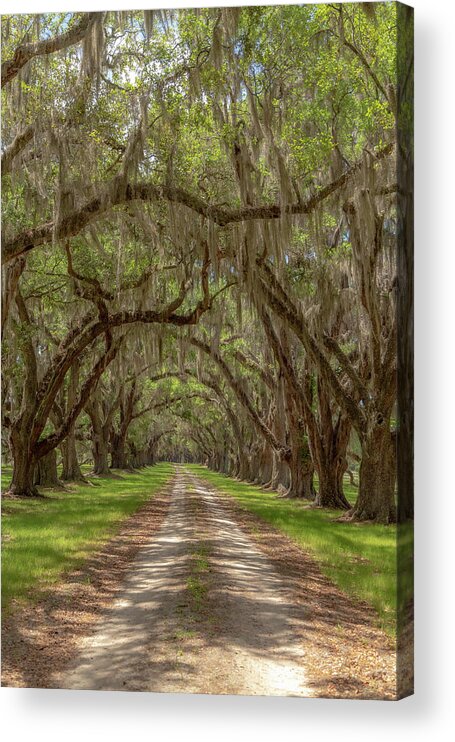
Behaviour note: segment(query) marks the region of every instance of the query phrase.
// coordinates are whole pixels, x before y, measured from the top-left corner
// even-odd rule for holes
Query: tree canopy
[[[394,522],[397,379],[397,117],[404,115],[397,75],[397,5],[368,3],[3,16],[2,30],[3,382],[4,429],[14,466],[12,492],[33,496],[39,464],[60,448],[65,478],[80,477],[79,458],[93,461],[95,473],[152,463],[157,458],[199,460],[227,473],[278,489],[283,495],[310,498],[316,505],[346,509],[348,518]],[[343,494],[343,477],[350,462],[360,463],[358,503],[352,509]]]

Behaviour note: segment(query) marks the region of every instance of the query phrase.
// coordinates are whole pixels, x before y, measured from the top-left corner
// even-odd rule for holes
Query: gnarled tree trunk
[[[343,486],[343,475],[347,465],[346,455],[345,457],[348,437],[342,441],[335,434],[330,442],[328,452],[322,441],[317,449],[319,449],[315,458],[318,473],[319,485],[318,492],[315,499],[315,504],[321,507],[338,509],[351,510],[351,505],[344,495]]]
[[[291,449],[290,456],[288,462],[291,478],[291,482],[286,496],[292,498],[304,498],[310,500],[314,500],[315,494],[313,483],[314,467],[301,419],[298,418],[291,398],[289,404],[288,416],[290,433]]]
[[[107,476],[110,474],[108,457],[109,453],[109,426],[102,421],[99,403],[94,400],[86,409],[90,417],[92,428],[92,454],[94,462],[93,470],[93,474],[99,476]]]
[[[9,491],[12,495],[19,497],[31,497],[36,496],[38,492],[34,482],[35,461],[29,447],[30,438],[28,429],[23,430],[21,427],[13,427],[10,432],[10,446],[13,459],[13,472],[12,479]]]
[[[74,428],[75,427],[71,427],[66,438],[61,445],[63,467],[62,468],[62,481],[83,481],[84,479],[78,461]],[[70,411],[74,404],[76,403],[79,385],[80,367],[80,360],[77,358],[70,370],[67,399],[67,411]]]
[[[94,433],[92,440],[92,451],[94,462],[93,473],[98,476],[107,476],[110,472],[108,455],[109,457],[109,446],[108,441],[102,433],[100,434]]]
[[[85,481],[79,464],[77,453],[75,437],[74,432],[71,432],[61,446],[62,456],[62,475],[61,477],[62,481]]]
[[[357,520],[370,520],[386,524],[396,522],[397,513],[395,499],[396,459],[394,440],[389,428],[388,421],[384,420],[381,424],[374,424],[362,442],[362,458],[359,473],[359,492],[358,497],[351,516]]]
[[[61,482],[58,477],[57,466],[57,454],[56,449],[52,449],[49,453],[39,459],[36,465],[34,475],[34,483],[43,487],[61,487]]]
[[[315,492],[313,480],[314,474],[314,467],[307,449],[302,448],[297,451],[293,450],[289,463],[290,477],[291,481],[286,495],[290,498],[303,498],[312,501],[315,497]]]
[[[289,466],[280,456],[277,452],[274,452],[273,457],[273,463],[271,479],[267,489],[276,490],[280,487],[287,491],[290,485],[290,470]]]
[[[111,436],[111,469],[129,469],[128,459],[126,451],[126,437],[119,433],[113,432]]]
[[[251,476],[249,458],[247,454],[243,450],[239,452],[239,468],[237,478],[241,480],[246,481],[250,480]]]
[[[259,456],[258,467],[258,474],[255,483],[261,485],[265,485],[269,483],[272,477],[273,465],[273,460],[272,449],[265,440],[264,442]]]
[[[315,499],[315,505],[326,508],[335,509],[342,509],[347,510],[351,508],[349,503],[344,494],[340,481],[339,472],[339,468],[337,460],[327,461],[324,467],[318,473],[319,485],[318,492]]]

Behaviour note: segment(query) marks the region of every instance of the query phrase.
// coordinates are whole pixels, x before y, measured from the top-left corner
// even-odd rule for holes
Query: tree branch
[[[245,391],[240,383],[233,375],[227,364],[221,356],[217,353],[212,352],[210,346],[197,338],[193,338],[189,341],[193,346],[198,348],[211,357],[221,370],[226,380],[242,406],[248,413],[252,421],[260,434],[275,451],[276,451],[285,459],[289,454],[289,449],[278,441],[273,433],[260,417],[250,401],[250,397]]]
[[[35,128],[34,124],[31,124],[16,135],[11,144],[5,148],[1,155],[1,176],[2,178],[11,171],[13,160],[24,148],[31,140],[34,135]]]
[[[13,58],[2,63],[1,70],[1,84],[2,88],[13,79],[14,79],[25,64],[34,57],[39,56],[48,55],[78,43],[82,40],[97,18],[101,14],[96,13],[84,13],[75,25],[74,25],[67,31],[57,36],[32,43],[24,44],[16,48]]]
[[[110,347],[97,362],[88,378],[83,385],[78,399],[66,416],[59,429],[49,436],[37,443],[35,450],[37,459],[41,458],[52,450],[62,442],[68,435],[81,411],[85,407],[90,396],[100,377],[107,367],[115,357],[119,349],[119,343]]]
[[[354,386],[354,388],[359,398],[364,400],[364,401],[368,399],[368,392],[361,379],[358,375],[355,370],[335,339],[325,334],[323,337],[324,344],[329,351],[335,356],[345,374],[346,374]]]
[[[3,259],[5,263],[43,244],[51,243],[54,239],[61,240],[78,234],[93,220],[104,214],[110,208],[136,200],[149,201],[160,201],[164,200],[182,205],[222,227],[235,223],[254,220],[271,220],[281,218],[284,213],[297,215],[311,213],[323,201],[344,186],[363,166],[363,158],[329,184],[321,188],[306,200],[288,206],[284,209],[280,204],[246,206],[235,209],[209,204],[198,196],[176,187],[143,183],[125,183],[124,178],[118,176],[101,188],[99,194],[63,218],[57,226],[52,221],[23,231],[8,240],[3,238]],[[394,145],[390,143],[374,155],[376,161],[380,161],[391,153]]]
[[[289,296],[286,303],[280,298],[274,290],[274,285],[278,282],[272,271],[263,261],[258,259],[257,264],[263,273],[260,283],[264,297],[272,311],[285,320],[302,343],[306,351],[319,372],[331,389],[334,396],[339,405],[346,411],[359,434],[363,434],[365,423],[364,418],[358,405],[342,386],[324,353],[308,329],[296,306],[291,312]]]

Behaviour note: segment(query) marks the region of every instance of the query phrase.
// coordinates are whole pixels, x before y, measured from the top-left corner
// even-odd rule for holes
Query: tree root
[[[22,500],[43,499],[49,499],[48,496],[37,491],[32,492],[28,493],[18,493],[12,490],[8,490],[2,493],[2,499]]]

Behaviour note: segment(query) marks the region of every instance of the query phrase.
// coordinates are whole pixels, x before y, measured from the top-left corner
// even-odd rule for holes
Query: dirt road
[[[76,659],[61,678],[59,685],[63,688],[265,695],[309,696],[301,629],[305,618],[305,609],[293,602],[282,580],[268,559],[230,517],[217,496],[200,481],[180,467],[175,482],[168,514],[160,530],[141,551],[133,564],[120,595],[100,621],[96,631],[86,638]]]

